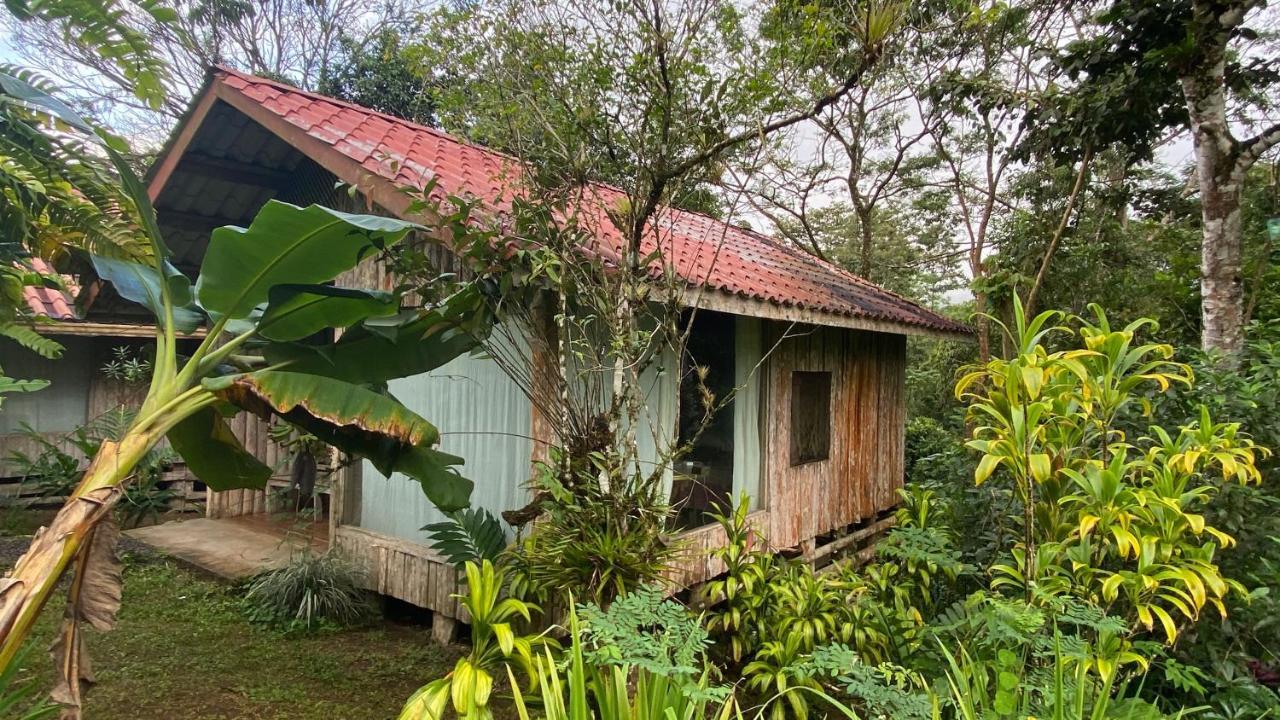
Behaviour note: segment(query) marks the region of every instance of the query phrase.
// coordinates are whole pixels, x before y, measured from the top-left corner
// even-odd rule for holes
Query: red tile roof
[[[702,285],[739,297],[840,316],[953,333],[969,332],[965,327],[829,263],[763,235],[694,212],[671,210],[661,213],[657,240],[651,238],[642,252],[647,255],[660,243],[665,260],[690,285]],[[276,82],[218,67],[212,81],[238,93],[333,148],[369,172],[399,185],[421,187],[428,178],[437,178],[437,193],[473,197],[501,204],[510,199],[511,177],[519,166],[511,157],[459,140],[443,132]],[[604,211],[623,197],[621,191],[605,186],[594,186],[595,226],[599,244],[595,249],[607,258],[621,255],[622,236],[608,220]]]
[[[22,297],[27,307],[32,314],[38,317],[45,317],[60,321],[73,321],[78,319],[74,308],[74,304],[63,291],[51,288],[32,286],[23,286],[22,291]],[[44,260],[33,257],[30,261],[31,268],[42,275],[53,276],[57,275],[53,268]]]

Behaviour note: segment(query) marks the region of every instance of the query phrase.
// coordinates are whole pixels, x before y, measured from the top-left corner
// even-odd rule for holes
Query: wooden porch
[[[257,514],[223,518],[200,518],[176,521],[125,531],[128,537],[146,543],[162,553],[212,575],[231,580],[238,580],[286,565],[296,554],[308,551],[324,553],[329,545],[328,520],[316,522],[300,521],[297,517]]]

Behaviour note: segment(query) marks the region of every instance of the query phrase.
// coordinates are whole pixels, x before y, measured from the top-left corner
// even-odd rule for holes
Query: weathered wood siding
[[[451,618],[464,619],[464,611],[453,595],[461,591],[457,571],[439,555],[424,545],[361,528],[346,525],[337,527],[335,545],[362,569],[367,588],[384,595],[396,598],[439,613]]]
[[[11,394],[6,397],[0,417],[0,478],[12,475],[17,469],[4,461],[13,451],[33,456],[41,452],[39,445],[22,430],[27,425],[65,451],[77,456],[79,452],[66,438],[67,434],[103,415],[120,407],[137,408],[146,394],[146,383],[127,383],[109,378],[100,370],[112,357],[112,349],[118,345],[141,345],[136,341],[107,337],[60,337],[58,341],[65,347],[63,356],[56,360],[47,360],[8,342],[0,358],[0,365],[10,377],[48,379],[51,385],[37,392]]]
[[[896,504],[896,489],[902,486],[905,407],[905,336],[881,333],[777,324],[770,328],[772,353],[768,363],[769,396],[766,409],[765,502],[769,512],[768,539],[774,547],[791,547],[829,532],[873,517]],[[832,407],[831,444],[828,459],[792,467],[790,459],[791,374],[795,371],[824,371],[832,373]]]
[[[86,391],[95,375],[94,360],[94,341],[89,338],[69,338],[64,341],[65,356],[58,360],[47,360],[6,340],[0,348],[0,365],[8,376],[25,379],[47,379],[51,384],[43,390],[31,393],[17,393],[6,395],[0,417],[0,475],[8,476],[18,471],[4,461],[12,451],[32,455],[40,453],[39,445],[23,433],[24,424],[55,443],[66,433],[89,419]],[[72,449],[70,443],[60,443],[67,451]]]
[[[269,422],[242,411],[228,421],[231,430],[241,441],[246,450],[273,469],[273,483],[286,481],[289,476],[291,455],[284,449],[269,440]],[[265,513],[276,510],[271,505],[271,486],[263,490],[242,489],[219,492],[209,491],[206,503],[206,516],[213,518],[222,518]]]

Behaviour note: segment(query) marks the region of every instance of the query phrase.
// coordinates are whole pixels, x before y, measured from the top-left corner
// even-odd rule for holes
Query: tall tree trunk
[[[1229,182],[1210,187],[1202,187],[1202,213],[1204,228],[1201,287],[1202,299],[1202,347],[1206,350],[1215,350],[1234,355],[1244,347],[1244,298],[1240,209],[1241,191],[1239,182]]]
[[[859,220],[860,237],[861,245],[860,250],[859,273],[864,279],[870,280],[873,264],[873,245],[874,241],[872,223],[872,209],[859,206],[856,210]]]
[[[987,295],[985,290],[974,290],[974,307],[979,360],[980,364],[984,365],[991,360],[990,334],[990,323],[986,315],[988,311]]]
[[[1202,348],[1231,355],[1243,348],[1244,295],[1242,267],[1241,193],[1243,176],[1239,167],[1238,143],[1234,139],[1227,124],[1227,110],[1223,77],[1225,58],[1217,53],[1213,60],[1182,79],[1195,147],[1196,169],[1201,199],[1203,231],[1201,278],[1202,308]]]

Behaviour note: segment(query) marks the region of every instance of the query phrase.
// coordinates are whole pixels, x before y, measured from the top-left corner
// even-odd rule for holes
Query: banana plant
[[[195,283],[172,266],[145,188],[106,135],[102,135],[58,100],[13,77],[0,75],[2,91],[99,144],[112,163],[150,249],[147,261],[101,256],[90,257],[96,272],[125,298],[150,309],[157,319],[152,383],[132,423],[118,441],[104,442],[62,509],[0,584],[0,672],[9,667],[65,569],[74,562],[77,570],[59,661],[63,671],[61,701],[78,706],[80,651],[77,619],[109,630],[120,597],[109,572],[95,570],[95,560],[109,533],[105,523],[139,460],[166,438],[194,474],[214,490],[263,487],[273,471],[247,451],[229,429],[227,418],[241,411],[284,420],[349,453],[366,458],[383,473],[400,472],[419,480],[427,496],[445,511],[467,506],[472,484],[456,471],[463,459],[438,451],[438,429],[385,392],[388,380],[428,371],[476,347],[490,323],[488,298],[480,285],[469,286],[429,310],[401,313],[397,294],[333,287],[337,276],[398,242],[420,226],[400,220],[269,201],[247,228],[225,227],[214,230]],[[179,338],[204,328],[204,336],[188,357],[178,355]],[[339,340],[316,343],[308,339],[338,332]]]

